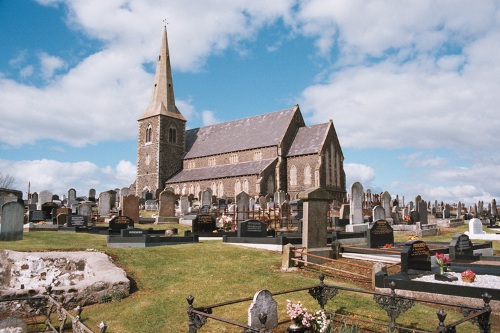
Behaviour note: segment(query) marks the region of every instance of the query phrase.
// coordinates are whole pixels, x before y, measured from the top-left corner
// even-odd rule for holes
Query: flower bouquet
[[[436,262],[438,265],[440,269],[440,274],[444,274],[445,271],[447,271],[447,264],[450,260],[450,258],[449,257],[445,257],[445,254],[443,253],[437,253],[435,254],[436,258]]]
[[[307,308],[303,307],[302,303],[299,301],[293,304],[291,300],[287,300],[287,313],[290,318],[294,324],[287,329],[288,332],[301,332],[306,329],[308,332],[321,333],[326,332],[326,331],[330,324],[330,321],[328,320],[324,310],[319,310],[312,314],[307,312]]]
[[[467,282],[470,283],[474,282],[476,275],[472,270],[468,269],[467,270],[461,273],[461,277],[463,282]]]

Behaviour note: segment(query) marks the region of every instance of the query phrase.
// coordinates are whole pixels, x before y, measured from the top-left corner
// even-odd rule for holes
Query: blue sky
[[[407,203],[419,194],[424,200],[473,203],[481,200],[488,202],[500,196],[500,118],[498,114],[500,97],[500,1],[416,1],[403,3],[392,1],[257,0],[253,1],[151,0],[78,1],[64,0],[0,0],[0,173],[15,176],[17,188],[26,193],[30,181],[32,191],[50,190],[61,195],[73,186],[79,195],[86,195],[91,187],[101,191],[129,186],[135,179],[137,119],[148,105],[164,19],[167,20],[176,102],[191,128],[279,110],[299,104],[308,124],[324,123],[332,118],[343,149],[348,185],[357,180],[375,193],[387,190],[392,195],[404,196]]]

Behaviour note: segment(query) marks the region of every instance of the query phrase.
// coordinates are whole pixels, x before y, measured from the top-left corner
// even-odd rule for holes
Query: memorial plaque
[[[214,218],[209,214],[200,214],[193,220],[192,227],[192,231],[195,232],[211,232],[215,230],[216,230],[216,222]]]
[[[68,215],[67,218],[67,226],[70,227],[87,227],[88,223],[88,216],[80,215]]]
[[[376,248],[386,246],[384,245],[388,244],[394,245],[394,234],[392,226],[388,222],[384,220],[378,220],[370,225],[367,235],[368,246],[371,248]]]
[[[42,210],[31,210],[33,211],[29,211],[29,222],[36,222],[45,221],[46,212]]]
[[[240,222],[238,226],[237,236],[240,237],[267,237],[267,224],[258,220],[246,220],[248,221]]]
[[[143,229],[135,228],[129,228],[127,229],[122,229],[121,232],[121,236],[124,237],[139,237],[146,236],[148,233],[148,231]]]
[[[425,242],[418,240],[414,241],[410,241],[406,243],[401,253],[401,272],[407,273],[409,269],[420,270],[424,270],[431,271],[430,251]]]
[[[469,238],[469,236],[465,234],[458,234],[453,236],[449,246],[449,253],[450,259],[454,260],[459,259],[470,260],[477,259],[480,257],[474,258],[473,249],[473,245]]]
[[[119,232],[123,229],[132,228],[134,227],[134,222],[130,217],[126,216],[119,216],[112,218],[109,222],[109,228],[111,231],[115,231]]]

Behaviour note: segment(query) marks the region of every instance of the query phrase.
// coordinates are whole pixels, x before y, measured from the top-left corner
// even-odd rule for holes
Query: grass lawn
[[[147,248],[108,248],[104,236],[75,233],[49,232],[31,232],[24,234],[24,240],[11,242],[0,242],[0,249],[9,249],[19,251],[77,251],[89,249],[95,249],[111,256],[115,264],[123,268],[133,282],[134,290],[129,297],[120,301],[89,306],[84,309],[82,317],[85,324],[95,332],[100,321],[104,321],[109,325],[108,332],[115,333],[140,332],[147,333],[170,332],[186,332],[188,328],[186,297],[191,294],[195,297],[194,306],[209,305],[234,299],[252,297],[258,290],[267,289],[274,292],[316,285],[319,281],[317,275],[301,271],[292,273],[288,272],[281,272],[281,253],[240,247],[224,244],[219,241],[203,241],[197,244],[176,245]],[[348,313],[352,313],[374,319],[387,320],[387,315],[373,301],[371,296],[341,291],[327,306],[327,310]],[[438,309],[419,305],[402,315],[398,322],[407,326],[428,330],[435,329],[438,322],[435,314]],[[319,308],[313,299],[304,292],[276,296],[280,320],[286,319],[286,299],[301,300],[311,311]],[[247,313],[250,302],[214,309],[214,314],[243,323],[247,323]],[[241,332],[242,330],[209,319],[199,332]],[[332,279],[325,279],[326,284],[354,287]],[[459,314],[449,312],[446,322],[462,318]],[[474,332],[478,330],[467,324],[457,332]],[[449,241],[455,232],[447,236],[441,236],[443,241]],[[276,331],[284,332],[284,327]],[[164,224],[163,228],[171,227]]]

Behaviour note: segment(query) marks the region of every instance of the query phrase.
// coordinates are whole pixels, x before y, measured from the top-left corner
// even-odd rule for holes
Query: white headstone
[[[350,191],[351,195],[350,206],[350,224],[359,224],[363,223],[363,217],[362,206],[364,193],[362,184],[358,182],[354,182],[351,186]]]
[[[473,235],[476,234],[484,234],[482,223],[480,219],[476,218],[472,218],[469,222],[469,234]]]
[[[385,210],[382,206],[378,205],[372,209],[373,222],[381,220],[386,220],[386,214]]]
[[[390,208],[391,202],[391,196],[388,191],[384,191],[381,198],[382,206],[385,212],[385,216],[387,217],[391,216],[391,206]],[[374,221],[376,221],[375,219]]]

